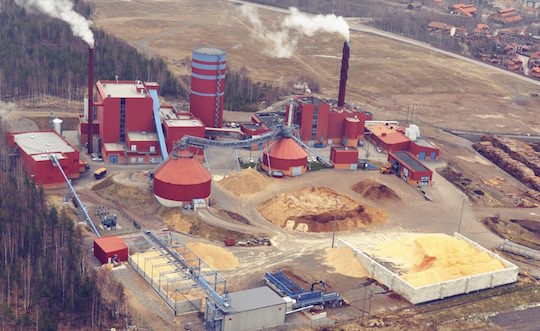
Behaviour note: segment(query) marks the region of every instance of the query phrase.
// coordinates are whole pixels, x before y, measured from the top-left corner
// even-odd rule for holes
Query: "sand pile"
[[[375,223],[380,223],[386,219],[386,213],[380,209],[365,207],[348,197],[337,193],[330,189],[323,187],[314,187],[303,189],[298,191],[285,193],[280,194],[269,200],[260,204],[258,207],[259,212],[266,218],[273,223],[279,226],[299,231],[312,232],[325,232],[332,231],[334,218],[337,216],[336,231],[343,231],[366,226]],[[339,200],[336,213],[336,196]]]
[[[212,268],[216,270],[230,270],[235,268],[239,263],[236,257],[230,252],[221,247],[209,244],[199,242],[194,243],[189,243],[185,245],[191,250]]]
[[[236,195],[245,195],[257,193],[265,189],[269,185],[273,182],[271,178],[258,172],[257,170],[249,168],[250,169],[245,169],[240,172],[234,172],[229,176],[218,182],[220,186]]]
[[[484,252],[479,251],[465,241],[443,234],[411,234],[399,239],[380,244],[369,253],[386,262],[391,264],[405,280],[415,287],[427,285],[473,275],[504,269],[503,263]]]
[[[334,269],[334,272],[345,275],[346,276],[358,278],[370,276],[367,271],[360,262],[354,255],[352,249],[348,247],[340,247],[338,248],[328,248],[325,250],[326,254],[324,264]]]
[[[160,215],[166,225],[170,228],[176,231],[186,233],[190,233],[191,227],[193,223],[192,217],[187,215],[183,214],[180,208],[168,208],[160,213]]]
[[[366,180],[360,181],[355,184],[351,187],[355,192],[362,194],[363,197],[376,201],[383,200],[400,200],[400,199],[396,192],[390,188],[385,185],[370,179]]]

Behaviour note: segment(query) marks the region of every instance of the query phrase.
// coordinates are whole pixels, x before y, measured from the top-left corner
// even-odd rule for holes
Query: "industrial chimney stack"
[[[92,132],[94,115],[93,112],[93,94],[94,76],[93,55],[94,49],[89,47],[88,52],[89,59],[88,66],[88,137],[87,141],[88,145],[88,153],[90,156],[93,152],[93,134]]]
[[[347,80],[348,76],[349,61],[350,53],[350,42],[344,42],[342,60],[340,78],[339,92],[338,101],[338,107],[343,107],[345,103],[346,85]]]

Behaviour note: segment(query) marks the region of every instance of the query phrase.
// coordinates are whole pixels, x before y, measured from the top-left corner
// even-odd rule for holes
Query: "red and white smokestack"
[[[93,54],[94,48],[88,48],[88,54],[89,58],[88,65],[88,121],[87,119],[88,127],[88,153],[90,156],[93,152],[93,135],[92,131],[94,115],[93,112],[93,93],[94,77]]]
[[[349,63],[350,51],[350,42],[346,41],[348,42],[344,42],[342,60],[340,78],[339,92],[338,101],[338,107],[343,107],[345,103],[346,85],[347,80],[348,76]]]

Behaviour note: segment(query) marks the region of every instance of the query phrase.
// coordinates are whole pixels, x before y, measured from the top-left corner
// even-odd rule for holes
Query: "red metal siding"
[[[329,104],[325,103],[321,101],[318,106],[317,127],[316,137],[316,141],[320,141],[322,137],[324,140],[328,139],[329,135],[328,128],[329,114],[330,108]]]
[[[300,120],[300,136],[302,141],[310,141],[312,137],[312,126],[314,106],[313,104],[304,104],[300,104],[301,109]]]
[[[331,139],[343,138],[344,132],[344,122],[345,118],[350,114],[346,112],[340,112],[332,111],[329,116],[328,127],[328,138]]]
[[[167,149],[170,153],[174,146],[174,142],[178,141],[185,135],[189,135],[199,137],[205,137],[205,128],[201,126],[201,127],[196,126],[194,127],[169,127],[165,121],[164,130],[165,128],[166,142]]]
[[[109,258],[114,258],[115,253],[118,257],[118,261],[128,261],[128,249],[127,245],[124,247],[115,249],[111,249],[103,248],[99,243],[94,240],[94,256],[103,264],[108,263]],[[103,239],[108,239],[106,238],[100,238]]]
[[[400,165],[400,177],[403,177],[403,168],[407,168],[408,170],[408,181],[413,181],[417,182],[420,181],[421,177],[429,177],[431,182],[432,176],[432,171],[429,170],[425,171],[421,171],[415,170],[403,163],[399,160],[393,157],[390,153],[388,157],[388,162],[392,163],[395,159]]]
[[[346,150],[336,149],[332,147],[331,152],[331,162],[332,162],[336,164],[350,164],[357,163],[358,161],[358,150],[354,148],[355,149]]]
[[[128,139],[126,143],[128,151],[129,153],[132,149],[132,145],[136,145],[136,149],[135,153],[150,153],[150,146],[154,146],[155,150],[156,151],[151,153],[152,154],[161,155],[161,151],[160,149],[159,142],[157,141],[131,141]]]
[[[211,180],[207,182],[202,183],[193,185],[180,185],[163,182],[158,179],[154,179],[154,190],[155,194],[162,198],[175,201],[190,202],[194,199],[203,198],[203,199],[209,197],[211,192]]]
[[[214,122],[214,118],[216,101],[215,97],[208,97],[191,94],[190,97],[191,110],[194,116],[198,118],[208,127],[215,127]],[[223,117],[222,107],[224,100],[223,96],[220,96],[220,101],[221,109],[219,113],[219,123],[218,127],[222,127]]]
[[[417,145],[413,140],[410,144],[409,149],[410,152],[417,157],[421,151],[426,153],[426,160],[430,160],[431,154],[431,152],[435,152],[436,156],[435,160],[431,160],[433,161],[437,160],[439,157],[439,149],[438,149],[434,147],[432,148],[424,146]]]
[[[126,98],[125,128],[126,132],[136,132],[141,131],[154,132],[153,109],[153,103],[151,97],[147,97],[143,98]],[[119,125],[118,128],[119,131]]]
[[[270,168],[271,168],[273,172],[274,170],[281,171],[286,171],[293,167],[296,167],[301,166],[306,167],[307,165],[307,158],[305,158],[294,160],[285,160],[277,158],[271,157],[270,158]],[[263,164],[268,167],[268,159],[266,153],[263,153]]]
[[[102,144],[107,143],[117,143],[120,139],[120,98],[107,98],[103,101],[104,107],[98,106],[98,114],[100,134]]]

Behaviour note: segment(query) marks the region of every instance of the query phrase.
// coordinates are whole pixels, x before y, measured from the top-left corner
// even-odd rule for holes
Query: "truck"
[[[103,167],[98,169],[94,172],[94,176],[96,180],[98,180],[104,178],[106,176],[107,170],[107,169]]]

